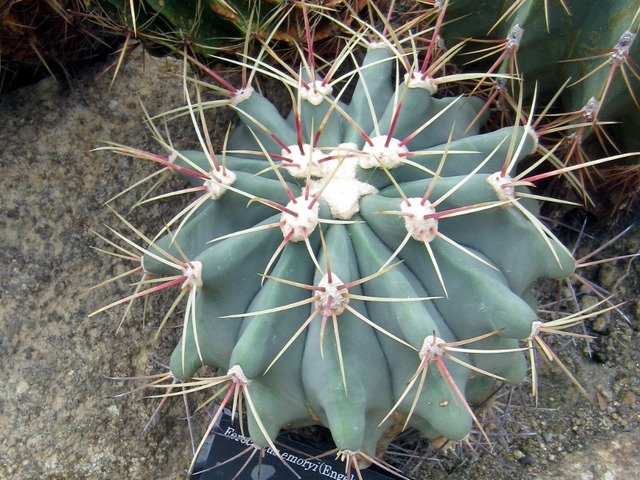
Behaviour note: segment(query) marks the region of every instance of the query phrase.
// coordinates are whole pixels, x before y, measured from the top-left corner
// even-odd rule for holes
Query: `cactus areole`
[[[400,425],[414,427],[430,438],[462,439],[470,433],[474,419],[470,406],[490,396],[496,381],[522,382],[527,370],[521,341],[528,339],[538,319],[529,293],[532,283],[542,277],[563,278],[572,272],[575,262],[567,250],[536,220],[537,204],[512,177],[514,166],[536,146],[536,140],[525,126],[479,134],[482,102],[472,97],[437,97],[437,84],[414,70],[398,76],[397,50],[375,42],[351,72],[352,93],[348,100],[320,79],[314,82],[289,81],[300,85],[296,103],[289,117],[284,119],[264,96],[247,87],[228,102],[241,119],[213,169],[208,150],[178,152],[172,166],[199,190],[202,199],[169,235],[157,239],[142,260],[147,274],[184,276],[182,287],[191,298],[179,341],[170,360],[171,375],[181,382],[190,382],[203,366],[214,367],[224,377],[223,387],[243,392],[248,418],[248,432],[256,446],[269,447],[282,427],[321,424],[329,428],[338,450],[351,459],[372,458],[385,432]],[[166,258],[188,258],[187,266],[178,271]]]

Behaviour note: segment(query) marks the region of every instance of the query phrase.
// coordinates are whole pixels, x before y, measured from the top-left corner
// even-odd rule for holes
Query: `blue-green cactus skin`
[[[428,437],[464,438],[473,427],[466,403],[482,401],[489,394],[496,380],[453,361],[446,355],[431,362],[420,390],[416,381],[408,392],[407,384],[420,369],[425,339],[433,335],[448,343],[489,335],[464,347],[495,352],[450,353],[456,358],[510,382],[521,382],[526,374],[525,353],[516,350],[530,336],[537,314],[528,301],[530,285],[540,277],[563,278],[576,266],[571,254],[553,237],[541,231],[522,211],[538,214],[536,202],[517,196],[505,201],[487,179],[511,160],[514,165],[535,147],[536,137],[521,126],[480,134],[478,122],[469,126],[483,105],[473,98],[434,98],[428,89],[394,81],[392,49],[374,44],[353,74],[355,86],[349,103],[324,93],[317,106],[300,99],[300,132],[258,92],[246,92],[232,101],[241,123],[231,138],[224,164],[237,178],[221,197],[206,201],[175,234],[158,239],[156,249],[202,264],[201,283],[196,288],[194,314],[185,320],[182,336],[173,353],[170,365],[173,376],[182,382],[191,379],[204,364],[224,373],[238,366],[247,378],[246,389],[254,408],[248,409],[249,433],[256,445],[268,446],[284,425],[322,424],[328,427],[339,450],[376,455],[376,446],[387,429],[406,420]],[[278,255],[273,256],[283,241],[283,213],[272,205],[286,206],[290,201],[285,185],[302,205],[307,184],[329,184],[319,197],[319,225],[311,225],[302,238],[288,240]],[[312,171],[296,177],[280,158],[284,145],[309,144],[322,124],[318,142],[324,156],[345,142],[356,144],[348,153],[328,161],[330,174]],[[421,242],[410,235],[406,225],[408,215],[400,213],[407,204],[417,205],[427,190],[437,212],[462,210],[462,215],[439,217],[431,238]],[[432,119],[406,146],[410,152],[397,165],[363,151],[373,137],[387,134],[397,116],[392,137],[401,141]],[[179,165],[211,170],[203,152],[186,151],[175,160]],[[160,275],[175,274],[175,269],[145,254],[144,271]],[[324,281],[346,284],[327,305],[317,298]],[[348,156],[360,163],[341,177]],[[356,191],[356,199],[344,207],[340,202]],[[343,181],[342,193],[326,193]],[[202,178],[188,178],[195,185],[202,185]],[[447,157],[436,178],[445,149]],[[396,116],[400,97],[404,106]],[[527,190],[519,185],[513,195]],[[451,381],[466,399],[459,397]],[[299,330],[314,315],[306,328]]]

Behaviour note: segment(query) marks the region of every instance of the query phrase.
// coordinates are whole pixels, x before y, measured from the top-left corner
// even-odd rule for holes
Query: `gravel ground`
[[[178,62],[145,59],[136,58],[129,62],[113,88],[109,91],[110,74],[101,75],[101,65],[85,71],[70,90],[48,79],[0,98],[0,276],[0,376],[4,383],[0,396],[0,479],[146,478],[169,479],[183,476],[190,459],[189,439],[180,402],[173,402],[149,430],[142,432],[155,403],[136,396],[112,397],[132,387],[105,377],[152,372],[157,358],[166,358],[177,333],[167,328],[157,345],[150,340],[157,325],[153,320],[154,301],[146,318],[139,307],[119,330],[121,309],[89,318],[87,314],[116,297],[117,287],[107,287],[86,295],[86,288],[125,270],[119,263],[90,248],[94,245],[105,246],[92,231],[107,234],[106,225],[125,228],[102,203],[132,182],[155,170],[153,166],[91,150],[108,140],[153,150],[156,145],[142,122],[138,99],[153,113],[182,105]],[[640,262],[619,261],[585,269],[584,275],[619,293],[628,322],[613,312],[588,321],[587,331],[596,336],[590,352],[583,342],[555,342],[556,350],[589,393],[585,400],[555,368],[542,367],[540,404],[535,408],[524,387],[499,397],[511,407],[487,422],[487,432],[494,437],[494,453],[486,453],[481,445],[454,449],[443,455],[410,460],[406,467],[417,479],[508,478],[624,479],[640,477],[640,397],[638,333],[640,326]],[[640,252],[640,230],[636,226],[601,256]],[[578,256],[598,245],[632,222],[624,216],[615,227],[596,231],[580,245]],[[144,211],[136,210],[127,216],[136,226],[159,222],[168,211],[159,203]],[[170,127],[174,144],[186,147],[194,140],[186,124],[178,122]],[[397,446],[391,460],[407,462],[399,453],[414,454]],[[587,292],[579,297],[583,307],[594,300]],[[125,212],[126,200],[115,205]]]

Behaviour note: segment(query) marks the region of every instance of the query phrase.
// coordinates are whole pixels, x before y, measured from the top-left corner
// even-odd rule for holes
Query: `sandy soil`
[[[125,267],[90,247],[105,246],[92,231],[107,234],[106,225],[126,229],[102,203],[136,180],[156,169],[150,165],[90,150],[109,140],[152,150],[156,147],[142,121],[138,97],[151,112],[159,112],[182,104],[177,62],[146,59],[145,70],[139,57],[131,61],[110,91],[108,75],[100,75],[101,65],[86,70],[71,90],[48,80],[0,98],[0,292],[0,377],[4,383],[0,397],[0,479],[146,478],[169,479],[183,476],[190,459],[189,439],[180,402],[174,402],[144,435],[142,431],[156,402],[134,397],[112,398],[131,386],[105,377],[149,373],[166,355],[178,334],[168,328],[157,345],[151,341],[157,320],[145,321],[139,307],[118,331],[122,309],[89,318],[87,314],[123,292],[115,286],[85,294],[88,287],[124,271]],[[393,449],[391,460],[405,462],[406,471],[420,479],[490,478],[495,479],[555,478],[610,479],[638,478],[640,467],[637,452],[640,447],[640,397],[638,333],[640,326],[640,262],[620,261],[587,269],[583,274],[618,293],[629,322],[614,313],[600,316],[586,323],[587,331],[596,337],[590,352],[583,342],[556,342],[557,351],[588,392],[588,400],[578,394],[565,377],[552,368],[542,367],[540,406],[534,407],[525,387],[499,399],[511,407],[487,423],[487,431],[494,438],[495,452],[483,454],[484,448],[460,449],[435,457],[420,445],[417,453],[403,449],[411,444],[406,441]],[[146,225],[150,232],[169,210],[157,203],[145,211],[137,210],[127,216],[135,225]],[[636,227],[600,257],[640,252],[640,230]],[[592,232],[594,237],[580,244],[578,257],[631,223],[631,216],[625,216],[612,228]],[[184,122],[171,125],[171,137],[176,144],[187,148],[194,139]],[[592,294],[581,292],[580,303],[584,306],[593,301]],[[152,319],[159,300],[149,305],[148,319]],[[423,455],[407,462],[400,454]],[[115,205],[123,209],[127,199]]]

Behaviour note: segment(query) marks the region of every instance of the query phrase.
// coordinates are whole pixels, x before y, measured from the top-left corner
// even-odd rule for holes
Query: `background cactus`
[[[451,0],[447,17],[451,21],[442,30],[447,42],[456,43],[461,39],[471,39],[462,55],[455,61],[460,65],[474,58],[478,60],[467,67],[474,71],[498,71],[522,76],[529,99],[524,104],[530,104],[534,87],[538,93],[537,107],[551,102],[550,116],[542,121],[538,130],[546,144],[563,143],[556,153],[559,162],[566,164],[582,163],[608,152],[626,152],[639,150],[638,137],[631,131],[640,119],[640,103],[637,93],[640,88],[640,50],[636,37],[640,23],[640,9],[636,1],[614,1],[584,2],[576,0],[521,0],[496,6],[496,2]],[[625,179],[635,171],[632,164],[630,168],[605,166],[594,173],[587,169],[578,175],[578,183],[583,199],[589,203],[589,194],[599,190],[604,209],[612,208],[606,197],[617,198],[613,203],[628,195],[636,196],[637,180],[622,192],[617,191],[623,183],[615,178]],[[492,91],[494,96],[507,94],[503,80],[498,80]]]
[[[634,43],[640,20],[638,4],[632,1],[606,1],[586,4],[576,1],[521,0],[516,2],[505,2],[503,7],[497,9],[494,2],[470,2],[463,0],[453,0],[446,15],[453,20],[442,29],[449,42],[456,43],[462,39],[475,39],[485,41],[505,39],[508,45],[495,49],[504,56],[496,70],[512,73],[517,71],[509,65],[508,57],[516,56],[518,73],[524,78],[528,91],[532,93],[535,83],[542,98],[549,98],[558,91],[566,80],[571,79],[573,86],[563,91],[561,98],[563,111],[572,112],[581,110],[593,96],[596,100],[603,120],[622,115],[635,97],[634,91],[638,86],[637,63],[640,51]],[[486,67],[495,61],[495,56],[485,56],[482,65]],[[468,48],[478,45],[471,41]]]
[[[299,40],[304,33],[302,18],[302,5],[309,9],[315,25],[314,36],[316,40],[328,38],[337,30],[329,15],[349,21],[351,12],[360,10],[367,1],[363,0],[334,0],[318,2],[291,2],[280,0],[247,0],[230,2],[218,0],[203,1],[199,0],[143,0],[132,2],[128,0],[91,0],[94,12],[104,17],[104,21],[114,30],[126,33],[127,40],[138,39],[151,55],[175,55],[182,58],[186,47],[188,53],[204,63],[213,63],[210,56],[242,52],[246,37],[260,41],[273,40],[291,43]]]

